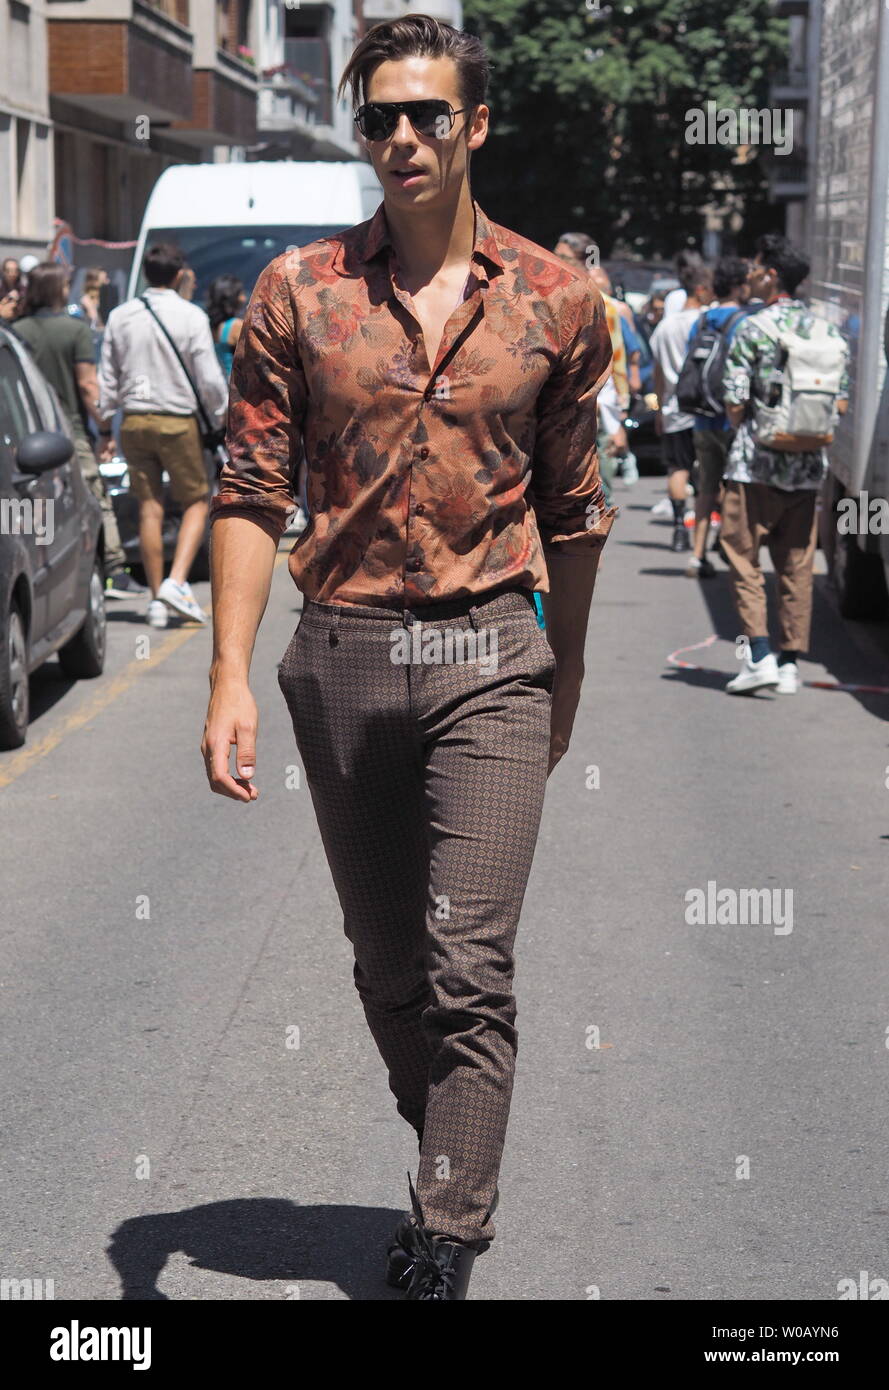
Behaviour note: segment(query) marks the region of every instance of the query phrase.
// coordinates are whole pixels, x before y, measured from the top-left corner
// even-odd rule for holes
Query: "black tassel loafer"
[[[390,1286],[406,1290],[406,1298],[414,1300],[465,1299],[473,1263],[479,1251],[472,1247],[430,1235],[426,1229],[418,1199],[408,1174],[413,1212],[403,1215],[387,1251],[386,1281]],[[489,1214],[493,1216],[499,1201],[499,1189],[496,1189]]]

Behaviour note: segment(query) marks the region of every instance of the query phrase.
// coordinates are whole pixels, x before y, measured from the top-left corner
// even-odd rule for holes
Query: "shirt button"
[[[422,567],[422,560],[418,557],[411,557],[406,561],[406,565],[405,567],[408,572],[415,573],[419,571]]]
[[[426,509],[424,504],[421,502],[417,503],[414,510],[416,515],[423,515]]]
[[[419,458],[423,460],[427,459],[429,455],[429,448],[426,446],[422,446],[419,451]]]

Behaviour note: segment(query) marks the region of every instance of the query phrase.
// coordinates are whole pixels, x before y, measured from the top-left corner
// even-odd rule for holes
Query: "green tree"
[[[719,107],[764,109],[769,103],[769,73],[786,65],[787,22],[776,18],[770,0],[600,0],[601,10],[592,10],[581,0],[465,0],[464,26],[484,40],[492,59],[492,127],[487,146],[473,158],[473,192],[490,216],[549,246],[562,231],[574,226],[597,239],[604,255],[626,248],[648,256],[669,257],[680,245],[701,244],[704,206],[727,185],[749,232],[761,230],[766,206],[766,185],[761,158],[734,164],[738,151],[723,144],[686,144],[686,111],[715,100]]]

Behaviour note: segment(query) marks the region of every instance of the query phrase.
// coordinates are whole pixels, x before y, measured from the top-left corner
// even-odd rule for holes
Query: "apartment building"
[[[53,212],[52,181],[53,157],[53,134],[49,111],[47,72],[47,29],[44,0],[11,0],[0,6],[0,248],[4,255],[42,254],[50,234]]]
[[[419,10],[458,27],[462,26],[462,6],[455,0],[433,0],[420,6],[407,0],[354,0],[284,0],[282,6],[268,6],[260,41],[261,72],[257,147],[247,153],[249,158],[267,159],[282,158],[334,160],[365,157],[356,138],[349,99],[336,100],[336,87],[355,46],[373,24]]]
[[[336,100],[336,86],[354,48],[371,24],[415,10],[409,0],[238,0],[4,0],[0,5],[0,242],[13,253],[42,252],[52,239],[55,217],[68,224],[82,241],[129,242],[135,239],[147,199],[159,175],[169,164],[236,159],[344,160],[365,157],[355,134],[350,99]],[[431,0],[423,10],[459,27],[463,8],[453,0]],[[109,268],[128,253],[103,247],[101,258]]]
[[[255,141],[258,76],[254,56],[254,0],[46,0],[48,36],[49,107],[55,130],[55,172],[56,212],[84,238],[127,239],[135,237],[148,194],[161,171],[170,164],[214,159],[214,148],[247,145]]]
[[[260,83],[257,145],[248,152],[248,158],[262,159],[341,160],[361,158],[363,153],[356,139],[349,102],[336,100],[335,91],[344,67],[365,30],[361,0],[282,0],[282,4],[266,6],[259,39]]]
[[[768,154],[766,160],[771,199],[783,207],[786,234],[794,242],[812,252],[812,226],[809,209],[814,184],[816,151],[822,0],[772,0],[776,13],[788,20],[788,47],[787,66],[773,75],[770,91],[771,108],[791,111],[793,122],[793,150],[786,155]]]

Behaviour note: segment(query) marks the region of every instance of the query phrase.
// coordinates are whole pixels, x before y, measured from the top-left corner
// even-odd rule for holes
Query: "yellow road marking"
[[[0,764],[0,789],[9,785],[61,743],[64,738],[93,719],[129,688],[143,671],[155,669],[194,635],[206,629],[198,624],[173,632],[148,659],[133,658],[123,670],[107,685],[103,686],[85,706],[63,719],[56,729],[14,755],[6,762]],[[287,550],[278,552],[274,565],[275,569],[290,556]]]
[[[80,709],[64,718],[59,726],[32,745],[25,747],[0,768],[0,788],[7,786],[61,743],[67,735],[88,723],[130,687],[142,671],[156,668],[203,627],[197,625],[191,628],[184,628],[171,634],[159,650],[155,649],[149,659],[134,659],[110,683],[104,686]]]

